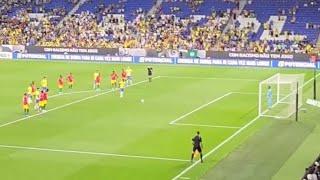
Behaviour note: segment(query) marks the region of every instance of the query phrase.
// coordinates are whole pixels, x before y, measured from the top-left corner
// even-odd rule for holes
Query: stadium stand
[[[320,178],[320,154],[317,159],[307,168],[306,168],[304,176],[300,179],[304,180],[319,180]]]
[[[212,11],[225,11],[230,10],[235,8],[235,3],[232,2],[234,1],[213,0],[208,1],[200,0],[165,0],[163,3],[163,13],[166,14],[174,14],[179,17],[185,18],[191,15],[204,15],[206,16],[211,15]]]
[[[319,35],[320,23],[320,0],[276,0],[272,1],[266,0],[249,0],[242,10],[239,5],[239,0],[163,0],[161,5],[151,15],[147,15],[157,1],[132,0],[86,0],[83,4],[79,4],[79,0],[53,0],[23,1],[10,0],[6,4],[3,0],[1,6],[0,44],[11,44],[36,45],[58,47],[91,47],[114,48],[151,48],[159,50],[168,49],[191,49],[225,51],[243,51],[263,53],[267,52],[292,53],[309,53],[314,49]],[[75,9],[74,14],[69,17],[67,13]],[[75,8],[77,3],[80,7]]]
[[[314,1],[310,0],[306,1],[300,1],[278,0],[273,1],[261,0],[253,0],[248,2],[246,6],[232,28],[226,34],[227,36],[222,44],[227,46],[229,51],[231,47],[237,50],[243,50],[257,52],[282,52],[286,53],[290,52],[303,53],[308,53],[312,51],[316,43],[319,32],[320,18],[320,6],[319,1]],[[234,37],[236,33],[236,38],[232,39],[230,36]],[[311,23],[312,28],[309,27]],[[250,47],[248,48],[243,48],[244,47]]]
[[[14,16],[22,10],[26,10],[29,13],[49,13],[55,15],[64,15],[74,7],[78,2],[78,0],[38,0],[34,1],[28,0],[10,0],[8,1],[1,1],[0,3],[1,7],[0,11],[2,15]]]

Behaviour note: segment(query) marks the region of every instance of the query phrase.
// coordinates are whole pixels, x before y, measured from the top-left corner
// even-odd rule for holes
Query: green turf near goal
[[[296,103],[298,103],[298,107],[301,107],[303,103],[302,100],[302,95],[304,79],[304,74],[282,74],[278,73],[267,79],[260,82],[259,85],[259,115],[262,116],[277,118],[288,118],[296,112]],[[300,94],[296,100],[296,93]]]

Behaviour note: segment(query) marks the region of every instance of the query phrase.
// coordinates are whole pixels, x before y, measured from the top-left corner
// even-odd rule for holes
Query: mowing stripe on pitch
[[[239,129],[242,127],[234,126],[227,126],[211,125],[197,124],[181,123],[173,123],[172,125],[188,126],[203,127],[217,128],[221,128],[234,129]]]
[[[248,122],[248,123],[233,134],[222,142],[217,146],[215,147],[206,154],[203,156],[203,160],[204,159],[222,147],[222,146],[230,141],[248,127],[260,118],[259,114],[257,117],[256,117],[252,120]],[[172,179],[172,180],[176,180],[183,176],[186,173],[196,166],[198,164],[202,161],[199,160],[194,163],[186,168],[182,171],[176,176],[173,178]],[[305,82],[301,88],[302,88],[314,80],[314,78],[312,78]],[[320,76],[320,73],[318,74],[317,74],[315,78],[318,78],[316,77]]]
[[[193,79],[198,80],[196,79],[201,80],[201,79],[206,80],[221,80],[236,81],[254,81],[252,82],[262,81],[258,79],[253,79],[237,78],[231,78],[215,77],[200,77],[184,76],[160,76],[166,78],[182,79]]]
[[[37,151],[52,152],[68,153],[75,154],[79,154],[90,155],[101,156],[120,157],[128,158],[143,159],[158,160],[167,161],[186,162],[190,162],[190,160],[174,158],[159,157],[149,156],[132,155],[124,154],[109,153],[99,152],[82,151],[76,150],[55,149],[51,148],[32,147],[24,146],[4,145],[0,144],[0,148],[14,149],[23,150]]]
[[[185,114],[170,122],[169,124],[173,124],[188,116],[193,113],[209,105],[222,99],[225,97],[226,97],[232,94],[232,92],[228,92],[230,93],[227,93],[207,103],[202,105],[195,109]]]
[[[60,109],[67,107],[71,105],[79,103],[93,98],[106,94],[116,91],[117,89],[113,90],[111,90],[101,93],[97,94],[81,99],[59,106],[56,107],[48,110],[45,112],[40,113],[24,117],[7,123],[1,124],[0,127],[1,128],[15,123],[38,116],[42,115],[49,112]],[[135,86],[142,83],[148,82],[148,80],[145,80],[138,82],[128,86],[129,87]],[[158,76],[153,79],[161,78]]]

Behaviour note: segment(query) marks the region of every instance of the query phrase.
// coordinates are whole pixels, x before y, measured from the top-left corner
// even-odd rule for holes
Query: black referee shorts
[[[195,146],[193,148],[193,152],[197,151],[196,150],[200,153],[202,152],[202,150],[200,146],[199,147]]]

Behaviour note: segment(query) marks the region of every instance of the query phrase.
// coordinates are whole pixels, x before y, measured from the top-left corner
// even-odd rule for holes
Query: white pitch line
[[[178,179],[191,179],[188,177],[181,177]]]
[[[199,110],[209,105],[222,99],[227,96],[231,95],[232,93],[233,92],[228,92],[230,93],[227,93],[207,103],[202,105],[195,109],[185,114],[170,122],[169,124],[173,124],[182,119]]]
[[[236,129],[240,129],[242,127],[232,126],[227,126],[211,125],[197,124],[181,123],[174,123],[173,125],[185,126],[189,126],[202,127],[218,128]]]
[[[222,142],[221,143],[206,154],[203,156],[203,160],[204,159],[222,147],[222,146],[230,141],[244,130],[260,118],[259,114],[257,117],[256,117],[248,123],[233,134]],[[172,180],[176,180],[180,178],[180,177],[186,173],[202,161],[199,160],[189,166],[178,174],[178,175],[173,178],[172,179]],[[313,78],[312,78],[305,82],[301,88],[302,88],[315,79]],[[316,77],[320,76],[320,73],[318,74],[317,74],[315,78],[318,78]]]
[[[86,93],[91,92],[96,92],[96,90],[85,90],[81,91],[77,91],[64,93],[59,94],[55,94],[51,96],[48,97],[50,98],[55,98],[55,97],[67,95],[74,94]],[[108,91],[106,90],[101,90],[103,91],[99,91],[99,92]]]
[[[144,159],[156,160],[171,161],[185,162],[189,162],[190,160],[174,158],[159,157],[149,156],[132,155],[124,154],[109,153],[99,152],[82,151],[76,150],[70,150],[58,149],[46,148],[34,147],[22,146],[6,145],[2,145],[1,143],[0,148],[14,149],[27,150],[37,151],[56,152],[65,153],[80,154],[91,155],[102,156],[121,157],[129,158]]]
[[[261,80],[258,79],[254,79],[238,78],[231,78],[215,77],[199,77],[183,76],[162,76],[160,77],[168,78],[183,79],[196,79],[211,80],[222,80],[237,81],[252,81],[256,82]]]
[[[0,127],[1,128],[15,123],[28,119],[45,114],[46,113],[56,110],[61,109],[74,104],[79,103],[83,101],[85,101],[99,96],[110,93],[115,91],[117,90],[110,90],[105,92],[97,94],[81,99],[59,106],[56,107],[48,110],[45,112],[40,113],[24,117],[7,123],[1,124]],[[143,80],[145,81],[141,81],[128,86],[126,87],[130,87],[135,86],[142,83],[148,82],[148,80]],[[158,76],[153,79],[160,78],[159,76]]]

